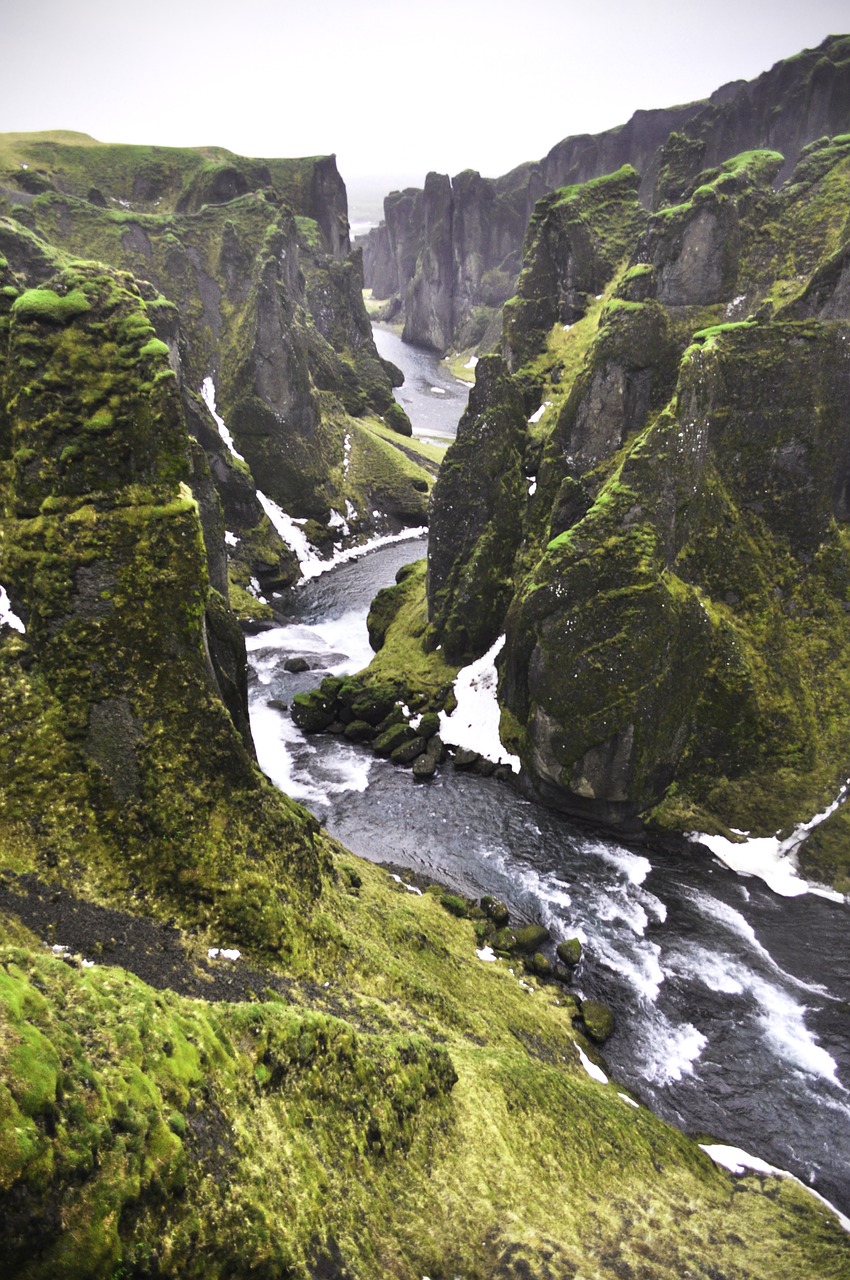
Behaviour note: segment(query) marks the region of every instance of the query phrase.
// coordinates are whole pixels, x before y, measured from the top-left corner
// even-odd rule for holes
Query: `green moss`
[[[28,289],[18,297],[12,307],[13,314],[21,321],[35,321],[65,324],[90,309],[90,304],[85,294],[80,289],[74,289],[63,296],[48,288]]]
[[[161,356],[168,357],[169,351],[167,344],[156,338],[152,338],[140,348],[139,353],[140,358],[151,356]]]
[[[394,588],[390,588],[392,599],[386,610],[386,616],[382,624],[383,643],[364,674],[368,680],[389,685],[407,694],[416,693],[433,699],[454,680],[458,668],[447,661],[441,649],[434,648],[428,626],[426,596],[426,561],[417,562]],[[370,618],[374,629],[376,612],[383,611],[385,601],[374,605]]]

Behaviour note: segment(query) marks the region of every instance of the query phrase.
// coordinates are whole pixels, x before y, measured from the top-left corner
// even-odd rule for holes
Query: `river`
[[[249,639],[252,726],[262,767],[285,791],[303,801],[341,841],[361,856],[414,868],[469,895],[497,894],[520,920],[544,922],[556,938],[581,937],[585,955],[575,977],[578,993],[607,1000],[616,1014],[616,1031],[603,1050],[613,1075],[655,1112],[690,1133],[733,1145],[793,1173],[848,1214],[850,1210],[850,958],[847,905],[811,895],[781,899],[756,878],[737,875],[706,853],[668,854],[627,847],[595,834],[522,797],[510,784],[445,769],[431,783],[415,784],[409,772],[373,758],[368,750],[325,735],[305,740],[286,713],[267,705],[316,684],[326,673],[359,670],[370,658],[365,622],[369,602],[401,565],[426,553],[423,540],[394,543],[304,584],[282,602],[288,625]],[[409,384],[398,393],[420,434],[437,433],[419,414],[419,404],[432,407],[439,375],[451,378],[439,359],[397,342],[383,352],[403,368],[410,357]],[[305,656],[313,668],[301,675],[284,671],[289,656]]]

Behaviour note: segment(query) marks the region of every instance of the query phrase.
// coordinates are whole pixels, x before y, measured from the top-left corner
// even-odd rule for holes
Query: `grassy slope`
[[[827,1213],[794,1186],[746,1178],[732,1187],[691,1142],[584,1073],[575,1047],[570,1002],[555,987],[526,992],[503,964],[487,965],[476,959],[471,923],[454,919],[430,894],[415,898],[380,870],[347,857],[310,928],[325,941],[308,1003],[295,987],[287,1003],[211,1004],[154,992],[131,976],[108,967],[80,970],[27,948],[0,951],[3,1004],[3,1181],[27,1185],[32,1204],[64,1182],[64,1231],[33,1258],[33,1235],[21,1243],[21,1277],[110,1275],[121,1260],[128,1275],[155,1258],[160,1274],[222,1275],[235,1255],[264,1275],[304,1275],[323,1253],[343,1259],[351,1277],[546,1275],[547,1249],[563,1275],[653,1277],[773,1277],[781,1254],[783,1277],[846,1275],[846,1239]],[[529,1260],[527,1271],[496,1270],[508,1250]]]

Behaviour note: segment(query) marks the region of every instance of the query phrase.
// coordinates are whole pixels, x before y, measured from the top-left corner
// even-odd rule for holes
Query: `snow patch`
[[[844,1215],[824,1197],[790,1173],[746,1152],[739,1148],[723,1144],[699,1144],[701,1149],[717,1164],[726,1169],[735,1176],[740,1176],[749,1170],[764,1175],[790,1179],[802,1187],[833,1213],[844,1230],[850,1233],[850,1219]]]
[[[232,547],[236,547],[240,541],[239,537],[229,531],[225,531],[224,538],[225,544]]]
[[[459,705],[449,717],[444,711],[440,713],[440,732],[444,743],[474,751],[494,762],[508,764],[515,773],[520,771],[520,759],[505,750],[499,736],[500,710],[496,696],[497,676],[495,661],[506,642],[503,634],[484,656],[459,671],[453,688]]]
[[[469,360],[464,366],[464,368],[469,369],[475,369],[477,365],[478,361],[478,357],[473,355]]]
[[[576,1044],[576,1048],[578,1052],[582,1067],[591,1078],[602,1084],[608,1084],[608,1077],[603,1070],[589,1059],[582,1049],[580,1045]]]
[[[394,873],[391,873],[391,879],[403,887],[409,892],[422,897],[422,891],[416,887],[411,885],[406,882],[398,875]]]
[[[208,949],[207,955],[209,959],[223,959],[232,961],[236,961],[241,957],[241,952],[237,949],[233,949],[213,947]]]
[[[528,420],[528,424],[536,424],[543,416],[547,408],[551,407],[552,402],[547,401],[542,404]]]
[[[844,895],[823,886],[814,885],[800,877],[797,870],[796,853],[808,833],[820,824],[840,807],[847,797],[850,780],[848,778],[833,802],[822,812],[796,827],[784,841],[777,835],[770,837],[753,837],[738,843],[721,836],[690,832],[687,837],[706,846],[719,860],[739,874],[760,877],[778,896],[793,897],[809,893],[840,903],[844,903]]]
[[[490,963],[497,960],[496,954],[490,946],[485,946],[479,949],[476,949],[476,956],[482,961]]]
[[[639,1109],[639,1103],[627,1095],[619,1091],[618,1095],[622,1100],[635,1109]]]
[[[220,435],[233,457],[244,462],[244,457],[237,450],[231,433],[216,410],[216,396],[214,384],[212,378],[208,376],[202,381],[201,394],[207,407],[217,426]]]
[[[445,388],[435,387],[431,387],[430,390],[432,394],[439,395],[443,395],[447,394]]]
[[[24,624],[20,618],[13,612],[9,598],[6,589],[0,585],[0,626],[6,625],[16,630],[22,634],[26,634],[26,629]]]

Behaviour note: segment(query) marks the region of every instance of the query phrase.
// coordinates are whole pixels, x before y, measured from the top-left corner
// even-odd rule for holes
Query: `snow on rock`
[[[790,1179],[797,1183],[818,1200],[836,1216],[840,1225],[845,1231],[850,1232],[850,1219],[845,1216],[823,1196],[787,1171],[772,1165],[758,1157],[753,1156],[739,1148],[723,1144],[699,1144],[701,1149],[717,1164],[725,1168],[735,1176],[741,1176],[749,1171],[764,1175]]]
[[[475,751],[482,756],[496,763],[508,764],[514,772],[519,772],[520,760],[503,747],[499,735],[500,710],[496,695],[497,682],[496,659],[506,641],[503,634],[484,656],[459,671],[454,684],[454,691],[458,704],[452,715],[440,712],[440,734],[445,743]]]
[[[811,884],[798,875],[796,860],[796,852],[808,833],[819,825],[843,804],[850,788],[849,778],[833,802],[823,811],[804,823],[798,825],[784,841],[777,835],[770,837],[752,837],[739,842],[732,841],[722,836],[691,832],[687,833],[688,838],[704,845],[723,863],[739,874],[759,877],[778,895],[788,897],[811,893],[836,902],[844,902],[844,895],[825,887]],[[735,830],[735,834],[748,834]]]
[[[0,626],[6,625],[16,630],[22,634],[25,634],[26,628],[20,618],[13,612],[9,598],[6,589],[0,584]]]
[[[310,578],[317,576],[330,566],[330,562],[323,561],[317,550],[309,541],[306,535],[295,520],[281,509],[275,502],[257,489],[257,498],[271,523],[283,541],[296,554],[303,578]]]
[[[431,386],[430,390],[432,394],[441,395],[447,394],[444,388],[437,387]]]
[[[239,537],[230,531],[225,531],[224,538],[226,545],[233,547],[237,546],[240,541]]]
[[[237,450],[231,433],[216,410],[216,397],[214,384],[211,377],[207,377],[202,381],[201,394],[217,426],[220,435],[233,457],[244,462],[244,457]]]

